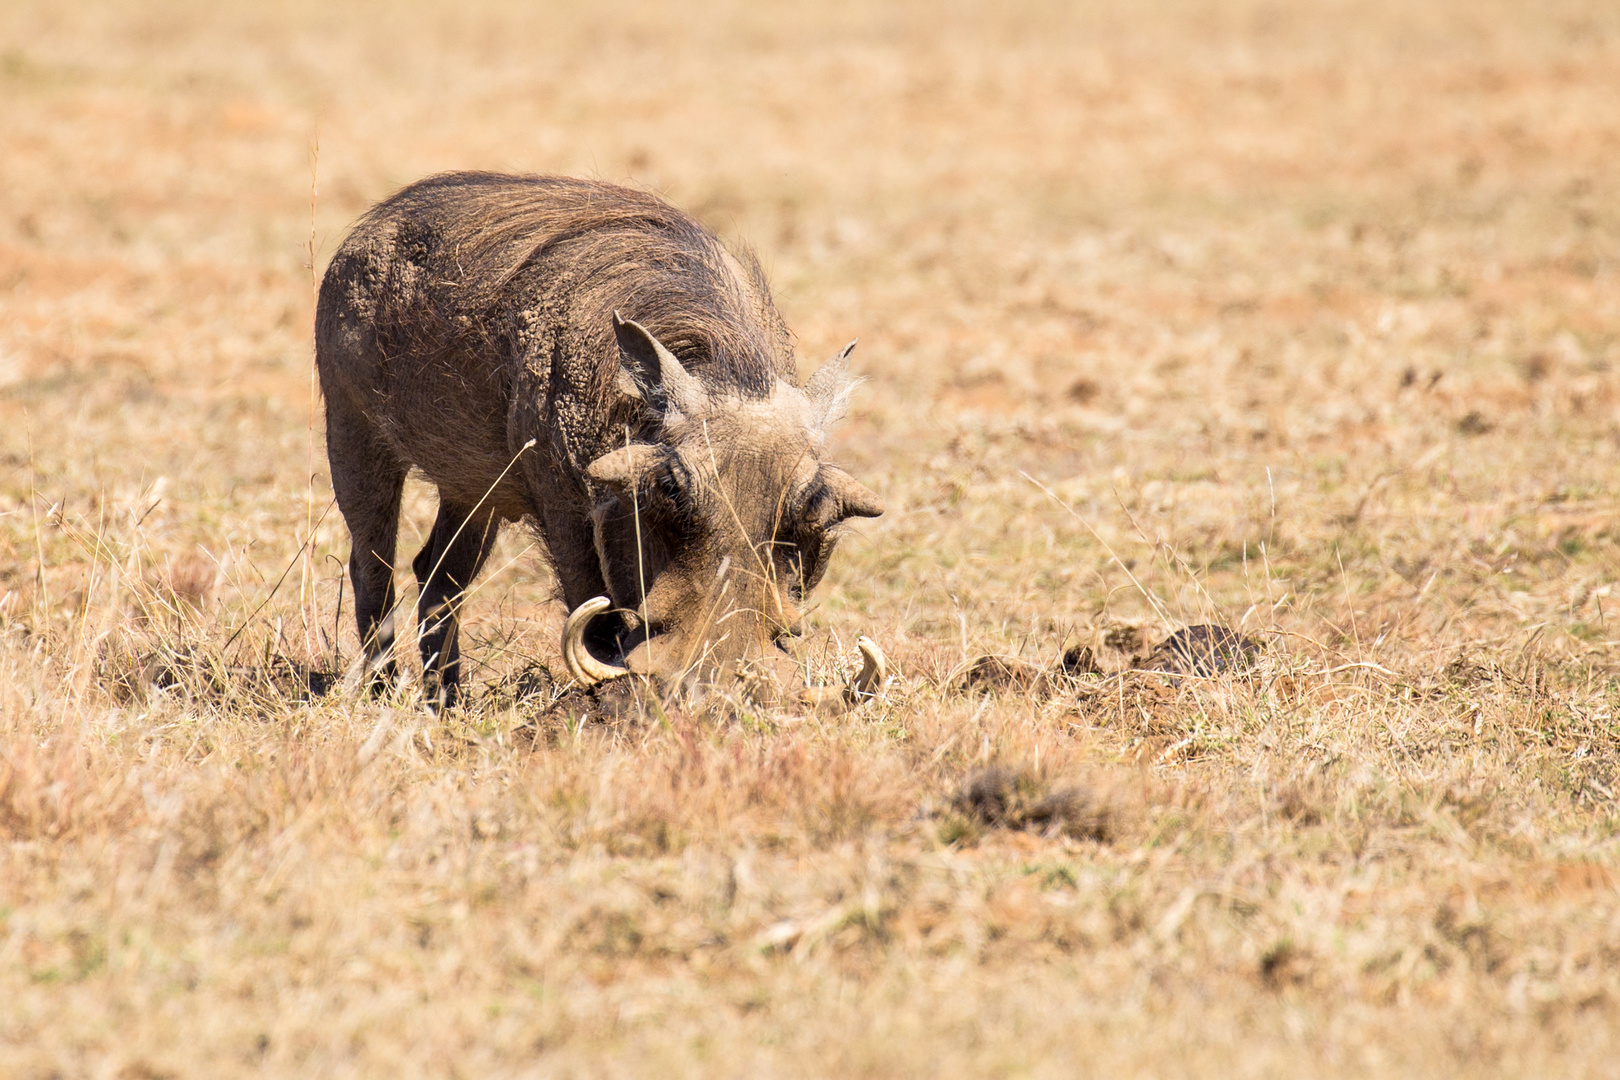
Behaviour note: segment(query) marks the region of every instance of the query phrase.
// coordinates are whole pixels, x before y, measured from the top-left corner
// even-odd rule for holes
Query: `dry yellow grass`
[[[690,5],[11,3],[0,12],[0,1076],[400,1076],[1612,1075],[1620,1058],[1620,693],[1615,456],[1620,439],[1620,12],[1602,0],[1532,3]],[[882,639],[902,671],[886,702],[832,723],[753,709],[604,725],[542,717],[515,693],[528,663],[553,660],[560,614],[524,537],[508,536],[469,619],[474,701],[459,717],[431,720],[411,700],[299,699],[288,665],[339,666],[356,648],[337,590],[347,543],[310,430],[311,270],[364,206],[422,173],[472,167],[588,174],[654,188],[763,254],[807,367],[858,333],[864,386],[837,450],[891,508],[839,552],[813,618],[831,664],[862,631]],[[1268,645],[1253,674],[1173,684],[1143,674],[1091,679],[1050,696],[956,694],[949,676],[982,651],[1043,662],[1110,625],[1238,624]],[[1057,819],[984,821],[960,794],[982,768],[1006,770],[1014,812],[1059,796]],[[415,492],[405,545],[430,524],[431,499]]]

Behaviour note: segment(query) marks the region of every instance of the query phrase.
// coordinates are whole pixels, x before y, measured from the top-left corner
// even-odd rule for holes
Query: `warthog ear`
[[[651,444],[634,443],[599,457],[588,466],[586,471],[591,478],[599,483],[624,490],[634,487],[640,478],[657,464],[661,451]]]
[[[858,381],[849,375],[847,360],[859,339],[850,342],[835,356],[827,361],[811,375],[805,384],[804,391],[815,409],[813,425],[825,430],[844,416],[851,394]]]
[[[616,310],[613,314],[613,327],[621,358],[620,388],[631,396],[640,398],[662,412],[673,409],[689,416],[702,415],[707,395],[701,383],[685,369],[677,358],[639,323],[623,319]]]
[[[836,508],[830,524],[854,517],[878,517],[884,513],[883,504],[877,495],[843,470],[832,466],[823,467],[821,478],[829,497],[828,502]]]

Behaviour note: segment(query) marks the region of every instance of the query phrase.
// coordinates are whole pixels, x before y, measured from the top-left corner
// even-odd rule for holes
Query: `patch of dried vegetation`
[[[1617,443],[1620,23],[1604,4],[1097,5],[595,8],[476,3],[458,9],[105,3],[0,10],[0,802],[0,1075],[666,1075],[1591,1075],[1611,1068],[1620,1021],[1620,717],[1612,642]],[[506,537],[467,619],[476,693],[458,716],[428,719],[409,686],[373,702],[336,684],[356,650],[340,591],[345,544],[310,427],[310,153],[321,142],[313,231],[319,251],[373,198],[436,168],[487,167],[590,173],[653,187],[761,250],[807,358],[860,334],[864,388],[836,449],[891,507],[840,550],[814,615],[808,662],[834,678],[860,632],[881,639],[901,673],[885,699],[837,721],[742,704],[586,707],[550,678],[561,615],[525,538]],[[1174,661],[1173,630],[1225,626],[1262,646],[1242,663],[1190,671]],[[402,544],[419,544],[433,508],[414,490]]]

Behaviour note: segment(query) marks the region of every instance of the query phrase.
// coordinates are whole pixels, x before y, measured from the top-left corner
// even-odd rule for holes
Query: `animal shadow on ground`
[[[566,677],[559,678],[544,661],[530,661],[518,670],[486,684],[470,704],[491,711],[514,710],[528,717],[517,727],[516,732],[534,735],[558,722],[574,727],[593,720],[611,723],[658,715],[661,711],[659,687],[636,679],[620,679],[583,687]]]
[[[262,664],[231,664],[198,649],[137,648],[126,642],[105,643],[98,657],[99,679],[120,701],[142,701],[159,694],[179,694],[194,700],[246,707],[312,702],[342,690],[347,678],[342,670],[328,670],[282,655],[267,655]],[[516,671],[489,682],[467,705],[485,712],[514,710],[527,715],[519,730],[538,729],[553,720],[575,725],[592,720],[613,722],[656,714],[657,689],[627,678],[584,689],[568,678],[558,678],[544,662],[532,661]]]

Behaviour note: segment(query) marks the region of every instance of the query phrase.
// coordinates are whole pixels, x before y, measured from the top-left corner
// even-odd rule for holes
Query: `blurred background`
[[[314,277],[354,216],[401,185],[433,171],[468,168],[581,174],[655,190],[765,260],[807,370],[854,335],[864,389],[837,450],[884,493],[892,514],[864,531],[872,546],[835,571],[834,596],[924,636],[956,623],[964,605],[985,620],[1071,618],[1106,604],[1110,559],[1018,471],[1046,482],[1135,558],[1160,535],[1198,566],[1240,562],[1257,541],[1338,535],[1349,517],[1369,548],[1400,532],[1412,566],[1491,539],[1514,513],[1558,490],[1608,489],[1620,327],[1615,269],[1620,243],[1620,15],[1608,4],[1201,3],[819,4],[38,4],[19,1],[0,11],[0,449],[9,508],[28,507],[31,492],[92,517],[97,494],[165,489],[150,530],[174,551],[255,549],[267,568],[296,545],[308,502],[325,505],[323,454],[311,442],[310,328]],[[322,542],[340,553],[346,539],[332,514]],[[872,596],[872,572],[907,583]]]

